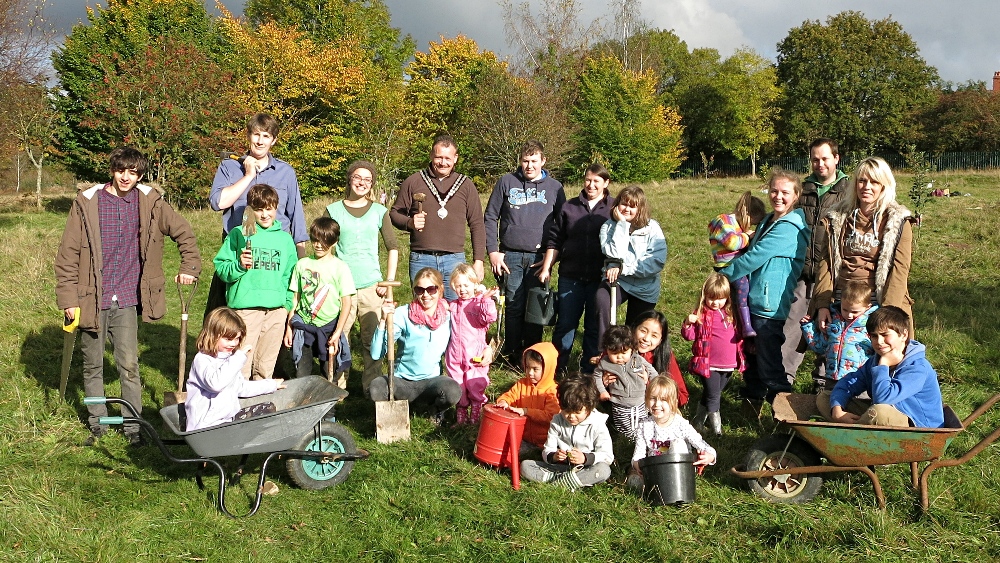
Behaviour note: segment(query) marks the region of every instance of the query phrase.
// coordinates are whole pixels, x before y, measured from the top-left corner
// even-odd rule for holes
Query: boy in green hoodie
[[[241,349],[247,354],[249,361],[244,365],[242,373],[245,378],[271,379],[282,342],[288,311],[292,309],[292,293],[289,288],[292,272],[297,261],[296,246],[291,236],[282,230],[280,225],[275,219],[279,198],[275,188],[265,184],[252,186],[247,195],[247,216],[242,226],[231,230],[214,260],[216,273],[227,286],[227,304],[237,312],[247,326],[247,333],[241,344]]]

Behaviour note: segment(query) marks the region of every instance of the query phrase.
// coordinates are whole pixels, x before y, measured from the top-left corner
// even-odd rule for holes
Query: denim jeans
[[[588,373],[593,371],[593,365],[589,363],[590,358],[598,355],[598,319],[596,295],[601,280],[585,281],[561,276],[558,281],[559,308],[557,322],[553,331],[552,342],[558,352],[558,370],[566,369],[581,316],[584,317],[584,330],[581,357],[580,370]]]
[[[121,384],[121,397],[132,404],[136,409],[136,414],[140,414],[142,409],[142,388],[139,373],[137,341],[137,307],[118,308],[117,301],[113,301],[110,309],[100,311],[98,315],[99,330],[95,331],[81,330],[81,348],[83,359],[83,385],[86,396],[105,396],[105,385],[103,375],[105,344],[110,335],[115,363]],[[109,415],[105,404],[98,405],[88,405],[88,425],[92,431],[99,428],[98,419]],[[125,427],[126,434],[139,432],[138,425],[132,424]],[[123,409],[123,415],[128,416],[132,414]]]
[[[745,360],[746,368],[743,376],[745,384],[740,391],[741,396],[753,399],[765,399],[771,402],[777,393],[791,391],[792,387],[786,376],[782,361],[782,345],[785,341],[784,328],[785,319],[771,319],[754,315],[750,318],[757,335],[754,340],[756,349],[754,353],[747,353]]]
[[[505,251],[504,260],[510,272],[502,277],[506,293],[504,349],[506,355],[518,361],[523,350],[542,340],[542,326],[525,322],[525,317],[528,290],[541,285],[536,276],[538,269],[529,266],[542,261],[544,255],[540,252]]]
[[[417,273],[421,269],[427,267],[435,268],[442,274],[445,292],[444,297],[448,300],[453,300],[457,298],[457,294],[450,288],[450,276],[453,269],[459,264],[466,262],[466,258],[464,253],[458,253],[446,254],[439,256],[432,254],[428,254],[417,252],[411,252],[409,259],[409,276],[412,284]]]

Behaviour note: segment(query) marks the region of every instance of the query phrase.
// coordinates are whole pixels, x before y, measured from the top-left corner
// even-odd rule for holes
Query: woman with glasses
[[[395,399],[403,399],[429,408],[434,423],[439,426],[447,410],[457,404],[463,392],[459,384],[450,378],[442,375],[441,360],[446,350],[450,337],[449,314],[446,304],[441,301],[444,289],[442,274],[434,268],[423,268],[415,274],[413,286],[413,302],[393,309],[396,304],[386,301],[382,308],[382,315],[371,342],[372,358],[379,359],[386,355],[388,334],[385,318],[389,312],[393,312],[393,335],[396,345],[394,373]],[[376,401],[388,400],[388,377],[382,376],[372,381],[369,389],[371,398]]]
[[[345,199],[327,205],[326,215],[338,221],[341,231],[340,240],[336,248],[336,255],[347,263],[353,276],[357,292],[352,298],[351,316],[345,326],[354,327],[355,318],[359,321],[360,341],[364,365],[362,380],[363,392],[368,396],[370,383],[382,373],[382,362],[372,358],[369,346],[379,320],[379,313],[386,290],[377,286],[378,281],[395,279],[399,255],[395,230],[391,224],[386,207],[374,201],[372,188],[375,178],[375,167],[370,161],[357,160],[348,167],[347,176],[348,187]],[[383,276],[379,259],[379,240],[380,236],[387,251],[387,275]]]

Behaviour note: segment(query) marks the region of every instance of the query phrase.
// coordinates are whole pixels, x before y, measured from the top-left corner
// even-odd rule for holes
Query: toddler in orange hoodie
[[[546,440],[550,424],[555,414],[560,413],[555,375],[558,352],[551,342],[540,342],[525,350],[522,356],[522,366],[525,376],[517,381],[512,388],[500,396],[495,405],[527,417],[521,449],[521,456],[524,457],[539,452]]]

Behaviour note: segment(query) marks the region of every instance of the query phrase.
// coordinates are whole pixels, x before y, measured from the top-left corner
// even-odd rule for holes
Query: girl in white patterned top
[[[646,406],[650,414],[640,422],[637,430],[635,448],[632,458],[633,474],[638,475],[639,470],[638,461],[648,456],[660,455],[670,450],[685,453],[695,449],[699,454],[693,465],[700,466],[715,464],[716,452],[679,412],[676,385],[669,376],[659,375],[650,380],[646,390]]]

